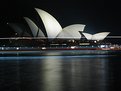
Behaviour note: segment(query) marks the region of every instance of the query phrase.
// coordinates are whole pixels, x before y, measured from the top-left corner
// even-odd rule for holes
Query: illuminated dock
[[[70,56],[74,55],[73,56],[81,55],[79,56],[84,55],[121,55],[121,50],[110,50],[108,49],[106,50],[94,48],[78,48],[72,47],[68,48],[70,47],[66,48],[54,48],[50,47],[52,48],[48,47],[0,47],[0,56],[63,56],[61,55],[65,56],[63,55],[68,56],[66,55]]]

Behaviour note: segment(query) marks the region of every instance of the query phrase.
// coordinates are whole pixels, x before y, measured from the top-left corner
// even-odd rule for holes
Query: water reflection
[[[121,57],[117,57],[99,56],[99,54],[97,58],[97,56],[47,56],[35,57],[37,56],[31,57],[0,57],[0,91],[115,91],[115,87],[121,90],[120,88],[121,80],[120,76],[121,76],[120,72],[121,70]]]
[[[106,71],[107,71],[106,67],[107,69],[107,63],[108,59],[102,58],[88,58],[90,59],[79,57],[81,58],[76,58],[72,59],[74,58],[69,59],[69,61],[64,61],[65,64],[64,64],[62,68],[63,68],[63,71],[65,71],[63,75],[65,76],[63,76],[66,81],[63,83],[67,86],[66,87],[68,86],[68,88],[66,88],[66,91],[79,91],[77,90],[84,91],[104,91],[106,90],[105,85],[106,87],[106,81],[105,83],[107,74]]]
[[[57,58],[53,57],[50,58],[47,57],[43,59],[42,62],[42,70],[43,74],[42,72],[43,82],[42,91],[62,91],[61,87],[62,85],[62,72],[61,71],[62,69],[61,64],[62,66],[62,62],[61,58],[55,57]],[[47,54],[50,55],[52,54]]]

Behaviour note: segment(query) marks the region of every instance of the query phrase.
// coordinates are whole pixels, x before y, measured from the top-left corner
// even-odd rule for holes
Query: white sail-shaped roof
[[[97,33],[92,36],[92,40],[104,40],[110,32],[100,32],[102,33]]]
[[[62,30],[62,28],[58,21],[51,15],[45,11],[41,9],[35,8],[35,9],[41,18],[46,30],[48,38],[55,38]]]
[[[78,24],[72,24],[74,25],[70,25],[64,28],[63,28],[62,32],[59,33],[57,37],[58,38],[69,38],[80,39],[81,37],[81,33],[80,35],[79,31],[83,31],[85,26],[86,25]]]
[[[28,33],[17,24],[13,23],[7,23],[18,35],[19,36],[32,36]]]
[[[81,33],[89,40],[95,40],[99,41],[100,40],[104,40],[110,32],[100,32],[102,33],[98,33],[91,35],[93,34],[85,33]]]
[[[92,40],[92,34],[86,33],[82,33],[88,40]]]
[[[42,29],[39,29],[35,23],[30,19],[26,17],[24,17],[24,18],[28,24],[31,30],[34,37],[45,37],[45,36],[41,30]]]

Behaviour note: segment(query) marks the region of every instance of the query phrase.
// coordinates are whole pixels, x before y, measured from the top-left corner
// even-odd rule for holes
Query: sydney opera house
[[[104,48],[106,49],[113,48],[110,42],[105,41],[106,37],[111,33],[109,32],[101,32],[93,34],[88,33],[85,31],[84,30],[86,25],[82,24],[74,24],[64,27],[62,27],[58,21],[51,15],[47,12],[41,9],[35,8],[35,10],[37,13],[40,19],[41,20],[44,27],[44,29],[42,29],[31,19],[27,17],[24,17],[24,20],[26,24],[29,28],[29,30],[26,30],[26,31],[17,25],[18,24],[12,23],[7,23],[8,25],[9,26],[15,31],[16,37],[9,38],[6,44],[9,44],[3,46],[16,47],[29,47],[33,48],[34,47],[42,49],[68,49],[66,48],[75,49],[91,49]],[[4,43],[6,42],[3,39]],[[2,46],[4,45],[1,42]]]

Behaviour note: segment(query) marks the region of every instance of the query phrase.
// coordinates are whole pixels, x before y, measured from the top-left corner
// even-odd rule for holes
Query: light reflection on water
[[[116,89],[114,88],[118,87],[113,84],[118,83],[120,84],[120,79],[119,76],[121,76],[119,73],[121,70],[120,65],[121,67],[120,57],[115,56],[97,55],[84,55],[82,56],[47,56],[21,57],[0,57],[0,91],[111,91],[111,89]],[[114,75],[116,70],[117,72],[115,73],[119,75]]]
[[[62,68],[62,64],[61,60],[62,62],[62,57],[52,57],[50,58],[46,57],[42,60],[43,62],[42,63],[42,67],[43,75],[42,73],[43,81],[43,89],[40,90],[45,91],[62,91],[61,87],[62,85],[62,73],[61,75]]]

